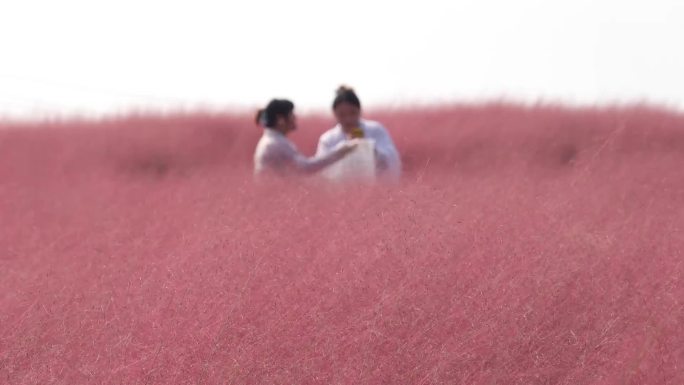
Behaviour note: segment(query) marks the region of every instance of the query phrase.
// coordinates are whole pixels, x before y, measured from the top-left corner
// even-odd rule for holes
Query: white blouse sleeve
[[[305,156],[300,153],[296,152],[292,158],[295,168],[302,173],[315,173],[343,158],[345,154],[344,152],[343,143],[342,144],[331,149],[326,147],[320,154],[320,147],[315,156],[310,158]]]
[[[393,174],[399,175],[401,171],[401,163],[399,155],[395,145],[387,131],[384,127],[380,126],[374,138],[376,154],[379,165],[382,169],[386,170]]]

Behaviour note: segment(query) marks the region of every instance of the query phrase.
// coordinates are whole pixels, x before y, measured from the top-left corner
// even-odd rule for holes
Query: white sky
[[[649,100],[684,108],[684,0],[423,0],[419,1],[309,0],[179,1],[169,0],[0,0],[0,116],[31,117],[55,114],[94,114],[122,112],[134,108],[253,108],[276,96],[292,98],[301,110],[327,108],[338,84],[347,83],[355,87],[366,105],[384,105],[416,102],[469,101],[503,97],[523,101],[545,100],[584,103]]]

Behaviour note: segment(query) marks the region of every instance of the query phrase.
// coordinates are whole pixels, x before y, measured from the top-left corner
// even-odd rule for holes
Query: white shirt
[[[301,173],[314,173],[342,158],[341,146],[335,148],[330,152],[324,155],[309,158],[300,153],[294,144],[283,134],[276,130],[266,128],[257,145],[254,156],[254,171],[256,175],[268,172],[278,174],[282,174],[290,172]]]
[[[395,145],[386,129],[378,122],[362,119],[360,122],[360,128],[364,133],[364,138],[373,140],[375,144],[376,162],[378,169],[378,176],[382,178],[388,178],[394,180],[398,180],[401,174],[401,162],[400,157]],[[337,146],[348,139],[341,126],[339,124],[322,134],[319,140],[316,156],[322,156],[330,153]]]

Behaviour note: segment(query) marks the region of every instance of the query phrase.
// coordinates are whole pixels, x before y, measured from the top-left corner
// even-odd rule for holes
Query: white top
[[[362,119],[359,126],[364,133],[364,138],[371,139],[375,144],[376,165],[377,169],[378,177],[398,180],[401,175],[401,162],[400,157],[395,145],[386,129],[378,122]],[[319,140],[316,156],[322,156],[328,154],[335,149],[334,148],[348,139],[341,126],[339,124],[322,134]]]
[[[268,172],[278,174],[284,174],[289,172],[302,173],[314,173],[337,161],[343,157],[342,148],[343,143],[324,155],[311,158],[305,156],[299,152],[294,144],[283,134],[276,130],[266,128],[256,147],[254,158],[254,171],[256,175]]]
[[[374,182],[377,178],[377,173],[375,149],[375,142],[371,139],[355,139],[357,144],[352,152],[348,154],[345,158],[331,165],[322,171],[322,175],[329,180],[336,182]]]

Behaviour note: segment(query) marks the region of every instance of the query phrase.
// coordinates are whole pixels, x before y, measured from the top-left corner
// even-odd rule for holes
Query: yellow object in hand
[[[355,138],[353,139],[359,138],[363,138],[364,136],[364,131],[360,128],[357,127],[357,128],[352,129],[350,133],[351,138]]]

